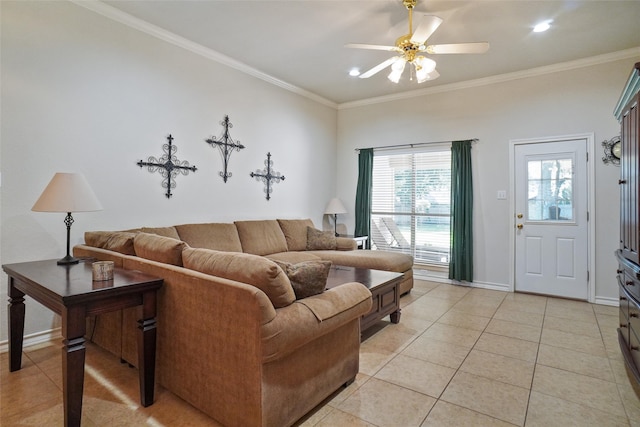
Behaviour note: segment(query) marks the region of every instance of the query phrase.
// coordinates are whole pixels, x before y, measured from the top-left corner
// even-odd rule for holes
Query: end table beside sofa
[[[400,293],[408,292],[413,285],[412,258],[402,254],[355,250],[355,240],[336,237],[333,249],[308,246],[308,236],[314,229],[311,220],[264,220],[229,223],[188,224],[171,227],[143,228],[121,232],[86,232],[85,244],[74,247],[74,256],[114,261],[117,267],[141,271],[164,279],[164,285],[158,292],[158,325],[157,380],[163,386],[224,425],[285,426],[293,424],[341,386],[354,380],[359,368],[360,318],[371,310],[371,293],[361,283],[351,282],[330,289],[318,295],[296,300],[286,274],[271,260],[295,263],[313,260],[329,260],[336,264],[401,272],[404,277],[398,287]],[[137,359],[135,335],[129,326],[137,320],[131,309],[100,315],[91,328],[94,342],[135,366]]]

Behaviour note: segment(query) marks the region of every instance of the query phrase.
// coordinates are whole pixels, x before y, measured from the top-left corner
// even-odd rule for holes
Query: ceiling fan
[[[423,52],[431,54],[485,53],[489,48],[489,42],[483,42],[430,45],[425,44],[428,38],[433,34],[444,20],[434,15],[424,15],[417,28],[413,32],[413,10],[418,0],[402,0],[404,6],[408,9],[409,19],[409,33],[398,38],[393,46],[362,44],[348,44],[344,47],[353,48],[392,51],[401,54],[386,60],[360,75],[359,78],[368,78],[390,66],[392,70],[388,77],[393,83],[398,83],[407,63],[414,64],[416,78],[419,83],[439,77],[439,73],[435,70],[436,62],[429,58],[418,54]]]

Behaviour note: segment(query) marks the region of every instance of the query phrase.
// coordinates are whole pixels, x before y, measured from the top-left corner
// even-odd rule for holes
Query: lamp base
[[[78,264],[80,260],[79,259],[69,255],[66,255],[65,257],[57,261],[57,264],[60,265],[67,265]]]
[[[74,257],[70,255],[70,232],[71,226],[74,221],[71,212],[67,212],[64,222],[66,226],[67,231],[66,236],[66,256],[63,258],[57,261],[57,265],[70,265],[79,263],[79,259]]]

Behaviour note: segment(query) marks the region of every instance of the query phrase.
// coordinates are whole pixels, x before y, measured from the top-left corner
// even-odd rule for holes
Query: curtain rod
[[[441,144],[454,142],[452,141],[434,141],[432,142],[427,142],[411,144],[392,145],[376,147],[369,147],[375,150],[385,149],[406,148],[412,148],[424,145]],[[480,142],[478,138],[469,139],[473,142],[471,143],[475,143]],[[356,148],[355,151],[359,151],[365,148]]]

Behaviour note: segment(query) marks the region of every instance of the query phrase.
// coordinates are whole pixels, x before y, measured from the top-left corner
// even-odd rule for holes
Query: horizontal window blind
[[[374,155],[372,183],[371,242],[374,249],[397,251],[413,255],[417,264],[448,264],[450,248],[450,222],[451,154],[450,145],[440,145],[432,147],[420,147],[419,151],[407,151],[393,152],[388,150]]]

